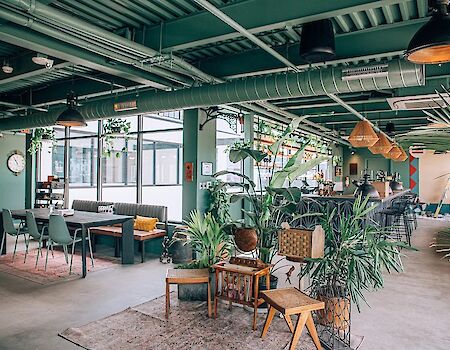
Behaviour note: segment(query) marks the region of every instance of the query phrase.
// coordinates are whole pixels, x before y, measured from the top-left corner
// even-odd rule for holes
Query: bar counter
[[[326,212],[330,213],[334,210],[337,210],[335,215],[337,219],[343,215],[353,215],[353,206],[356,198],[352,195],[318,196],[320,195],[303,195],[297,209],[298,214],[322,213]],[[379,198],[371,198],[368,203],[368,205],[376,205],[376,208],[369,213],[367,219],[372,221],[379,222],[380,218],[379,212],[391,205],[392,201],[411,191],[409,189],[401,191],[397,191],[391,195]],[[320,223],[321,218],[317,216],[307,216],[302,218],[301,218],[292,223],[291,227],[302,227],[308,229],[312,229],[316,224]]]

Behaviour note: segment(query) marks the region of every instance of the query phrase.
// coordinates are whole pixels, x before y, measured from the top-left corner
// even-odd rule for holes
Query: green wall
[[[9,209],[23,209],[25,206],[25,171],[17,176],[8,170],[6,163],[7,162],[7,158],[13,151],[17,150],[21,152],[25,155],[26,152],[25,147],[25,135],[21,134],[16,135],[10,134],[3,134],[3,137],[0,137],[0,209],[6,208]]]
[[[409,188],[409,161],[397,162],[387,159],[380,155],[374,155],[366,148],[354,148],[353,150],[356,154],[351,154],[351,149],[345,146],[343,152],[344,156],[343,176],[349,176],[350,178],[350,186],[347,188],[344,187],[344,194],[350,194],[354,192],[355,188],[351,181],[360,179],[361,173],[364,169],[373,170],[375,176],[377,170],[383,170],[390,173],[398,172],[403,183],[404,188]],[[358,174],[354,176],[350,176],[350,167],[350,163],[356,163],[358,166]]]

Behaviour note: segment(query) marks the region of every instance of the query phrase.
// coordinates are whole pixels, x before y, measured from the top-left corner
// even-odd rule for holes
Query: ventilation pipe
[[[342,68],[332,68],[296,73],[282,73],[268,76],[252,77],[230,81],[214,85],[206,85],[174,91],[141,91],[138,96],[135,92],[115,97],[111,97],[85,103],[79,110],[86,120],[94,120],[131,115],[182,109],[267,100],[335,94],[416,86],[421,86],[425,85],[424,67],[401,60],[391,61],[387,64],[387,74],[379,77],[364,78],[348,81],[342,79]],[[55,108],[46,113],[38,113],[22,118],[8,118],[0,121],[0,130],[13,130],[54,125],[56,118],[64,108]],[[137,108],[130,111],[114,112],[114,103],[137,100]]]

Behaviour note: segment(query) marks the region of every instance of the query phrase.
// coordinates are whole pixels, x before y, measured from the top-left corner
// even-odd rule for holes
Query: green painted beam
[[[336,56],[335,60],[357,60],[362,56],[383,57],[401,54],[406,49],[410,39],[424,23],[425,19],[405,21],[390,25],[381,25],[375,28],[348,33],[336,36]],[[197,64],[201,69],[209,74],[216,76],[225,77],[247,74],[257,71],[265,71],[285,68],[280,62],[261,49],[255,49],[238,54],[215,57],[197,62]],[[278,52],[285,56],[296,65],[300,65],[304,64],[299,57],[299,43],[288,47],[284,46],[275,48]]]
[[[402,2],[398,0],[379,0],[375,1],[353,0],[326,1],[296,0],[248,0],[231,4],[219,8],[226,14],[253,33],[257,33],[306,23],[320,19],[334,17],[355,12],[368,10]],[[162,48],[167,52],[180,50],[241,37],[241,35],[209,13],[204,11],[193,15],[164,23],[162,31]],[[161,26],[157,25],[145,29],[145,34],[139,33],[136,39],[139,43],[145,37],[145,44],[155,49],[160,49],[160,36]]]
[[[174,84],[168,80],[155,75],[127,65],[119,63],[114,63],[101,56],[90,52],[38,33],[34,31],[23,28],[13,24],[4,24],[0,26],[0,40],[38,52],[44,53],[51,56],[80,65],[129,80],[141,84],[161,89]]]

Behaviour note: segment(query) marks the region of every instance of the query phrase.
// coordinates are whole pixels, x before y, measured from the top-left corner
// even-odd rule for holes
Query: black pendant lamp
[[[433,0],[433,11],[432,18],[423,26],[418,30],[410,42],[406,54],[406,58],[413,63],[422,64],[436,64],[450,62],[450,17],[448,13],[448,6],[449,0]]]
[[[87,124],[83,117],[80,113],[76,108],[77,104],[77,98],[72,91],[67,97],[67,109],[60,114],[56,120],[56,124],[66,127],[76,126],[78,127],[87,126]]]
[[[305,61],[309,63],[324,62],[329,60],[335,57],[335,45],[333,25],[330,19],[324,19],[304,24],[302,28],[302,32],[300,46],[300,57]]]

